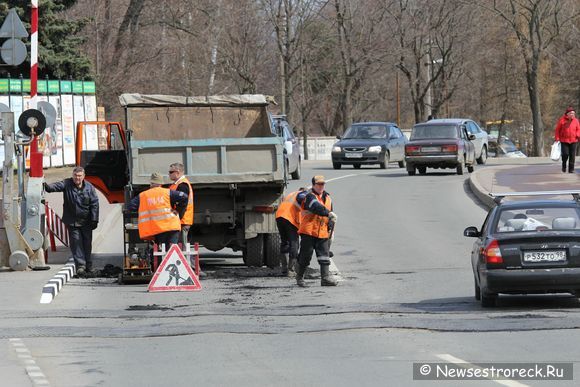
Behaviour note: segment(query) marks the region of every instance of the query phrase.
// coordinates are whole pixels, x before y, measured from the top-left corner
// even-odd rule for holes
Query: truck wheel
[[[246,266],[253,267],[262,267],[264,263],[264,241],[263,234],[258,234],[258,236],[254,238],[246,240],[246,246],[243,251],[243,260]]]
[[[281,242],[280,235],[277,233],[273,234],[264,234],[264,249],[265,263],[267,267],[271,268],[275,268],[280,266],[280,246]]]
[[[292,179],[296,180],[300,179],[301,175],[301,162],[299,158],[297,169],[291,174]]]

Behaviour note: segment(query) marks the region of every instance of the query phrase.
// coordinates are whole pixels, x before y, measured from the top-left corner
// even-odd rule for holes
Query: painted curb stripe
[[[70,258],[65,266],[51,278],[43,288],[40,300],[40,304],[46,304],[51,303],[58,294],[62,288],[69,280],[73,278],[76,272],[73,258]]]

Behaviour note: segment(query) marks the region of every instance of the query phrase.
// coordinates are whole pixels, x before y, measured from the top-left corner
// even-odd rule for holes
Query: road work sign
[[[202,289],[200,282],[184,256],[178,245],[172,245],[157,269],[149,284],[148,289],[149,292],[184,291],[198,291]]]

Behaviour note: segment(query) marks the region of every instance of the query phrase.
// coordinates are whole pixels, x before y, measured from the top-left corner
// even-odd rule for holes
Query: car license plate
[[[421,151],[426,153],[433,152],[440,152],[441,150],[441,148],[439,147],[423,147],[422,146]]]
[[[524,252],[524,258],[523,256],[525,262],[560,262],[566,260],[566,252],[562,250],[558,251],[528,251]]]
[[[363,156],[363,154],[361,153],[345,153],[345,157],[348,158],[362,158]]]

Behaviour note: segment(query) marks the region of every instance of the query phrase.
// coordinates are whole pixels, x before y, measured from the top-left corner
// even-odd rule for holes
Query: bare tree
[[[520,51],[525,62],[525,72],[532,116],[534,137],[533,153],[537,156],[545,155],[543,136],[544,126],[542,119],[539,78],[539,71],[546,50],[560,33],[561,29],[570,26],[578,16],[578,12],[570,2],[563,0],[515,0],[501,1],[493,0],[491,10],[505,22],[516,36],[519,43]]]

